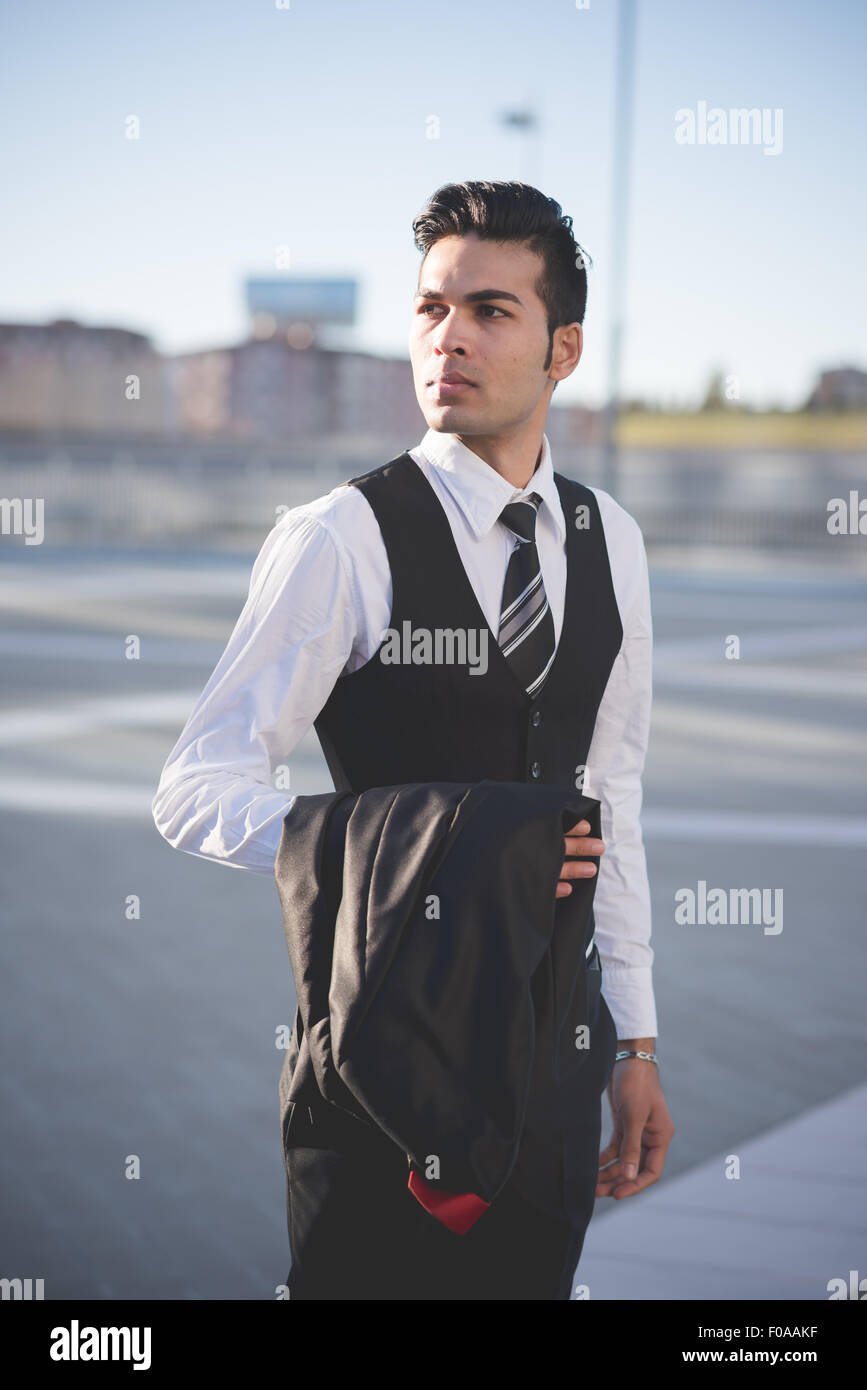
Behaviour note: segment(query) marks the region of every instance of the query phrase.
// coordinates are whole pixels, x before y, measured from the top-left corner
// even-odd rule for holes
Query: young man
[[[653,1055],[657,1029],[651,974],[649,890],[639,817],[651,698],[651,621],[645,548],[637,523],[605,492],[570,483],[555,472],[544,426],[555,384],[571,375],[581,359],[587,284],[584,256],[558,203],[525,184],[474,182],[441,187],[412,225],[422,260],[408,337],[416,394],[429,428],[415,449],[283,517],[263,545],[253,570],[249,596],[229,643],[165,766],[152,809],[159,833],[181,850],[270,875],[293,796],[273,790],[270,775],[314,725],[337,785],[352,789],[430,780],[510,779],[562,783],[600,801],[603,840],[592,839],[586,821],[567,832],[557,898],[571,894],[570,880],[599,873],[593,915],[604,981],[598,1025],[611,1039],[568,1102],[584,1148],[576,1171],[564,1174],[562,1155],[550,1150],[553,1193],[570,1192],[561,1209],[536,1210],[512,1181],[470,1232],[460,1238],[440,1229],[404,1189],[385,1188],[383,1153],[305,1148],[289,1191],[293,1266],[320,1274],[297,1279],[291,1297],[439,1297],[567,1298],[596,1195],[631,1196],[659,1178],[673,1130]],[[447,665],[401,667],[376,659],[395,616],[422,611],[443,629],[475,629],[491,639],[485,667],[457,686]],[[611,1138],[600,1155],[601,1091],[607,1086],[614,1121]],[[368,1274],[376,1252],[380,1282]]]

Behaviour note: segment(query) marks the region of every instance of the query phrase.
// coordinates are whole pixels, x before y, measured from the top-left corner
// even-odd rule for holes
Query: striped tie
[[[499,646],[524,688],[534,698],[539,694],[553,662],[556,648],[554,623],[545,592],[535,537],[535,526],[540,497],[533,492],[528,499],[508,504],[499,518],[519,539],[510,557],[503,589],[498,637]]]

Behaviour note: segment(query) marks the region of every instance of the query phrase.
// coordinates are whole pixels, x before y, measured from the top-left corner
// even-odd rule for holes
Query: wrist
[[[632,1067],[645,1065],[649,1063],[658,1067],[658,1058],[655,1052],[655,1038],[640,1038],[636,1039],[618,1040],[614,1061],[616,1063],[628,1062]]]

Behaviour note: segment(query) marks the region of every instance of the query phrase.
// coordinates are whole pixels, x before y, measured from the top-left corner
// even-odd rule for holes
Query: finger
[[[605,844],[601,839],[589,836],[577,837],[566,836],[565,840],[567,856],[576,856],[588,854],[600,854],[605,852]]]
[[[562,866],[560,873],[560,879],[576,878],[592,876],[596,873],[598,866],[590,861],[574,860],[568,860]],[[586,870],[590,870],[589,874]]]
[[[599,1154],[599,1163],[600,1169],[604,1167],[616,1159],[619,1151],[619,1141],[616,1135],[611,1138],[606,1146]]]
[[[626,1182],[622,1182],[615,1185],[610,1195],[616,1200],[621,1200],[626,1197],[634,1195],[657,1180],[657,1176],[646,1172],[640,1174],[636,1179]]]
[[[599,866],[594,864],[591,859],[567,859],[560,871],[560,878],[592,878]],[[589,868],[590,872],[586,872]]]
[[[606,1195],[623,1185],[627,1181],[624,1177],[619,1160],[601,1167],[597,1175],[597,1182],[601,1195]]]
[[[611,1129],[607,1144],[600,1152],[599,1157],[600,1169],[618,1157],[622,1136],[622,1127],[616,1116],[612,1114],[611,1121]]]
[[[615,1157],[606,1160],[604,1164],[601,1164],[601,1175],[620,1179],[624,1177],[623,1164],[622,1160],[615,1150]],[[611,1152],[613,1145],[609,1145],[603,1153],[607,1154]]]
[[[600,1180],[597,1184],[594,1196],[603,1198],[608,1197],[614,1198],[618,1195],[619,1189],[617,1184]]]
[[[555,897],[564,897],[569,895],[572,890],[572,885],[564,879],[559,879],[555,891]],[[572,878],[580,878],[587,879],[596,875],[596,866],[590,866],[591,872],[587,873],[573,874],[568,877]]]
[[[646,1144],[644,1149],[641,1167],[637,1180],[642,1185],[658,1180],[662,1173],[667,1153],[668,1140],[662,1142]]]
[[[582,820],[572,826],[570,830],[566,832],[567,836],[577,834],[581,835],[590,833],[591,828],[590,823],[586,820]]]
[[[647,1145],[643,1148],[640,1170],[634,1179],[614,1183],[612,1195],[617,1199],[632,1195],[659,1180],[663,1170],[668,1144],[667,1140],[659,1144]]]
[[[630,1195],[639,1190],[643,1184],[641,1175],[637,1179],[627,1180],[622,1177],[616,1177],[600,1176],[597,1185],[597,1195],[604,1196],[610,1196],[617,1200]]]
[[[623,1187],[633,1185],[625,1180],[622,1173],[622,1166],[619,1160],[602,1167],[597,1176],[597,1195],[604,1196],[612,1195]]]
[[[642,1154],[642,1138],[644,1127],[644,1120],[629,1119],[624,1126],[624,1138],[620,1155],[624,1179],[631,1180],[637,1178],[641,1164]]]

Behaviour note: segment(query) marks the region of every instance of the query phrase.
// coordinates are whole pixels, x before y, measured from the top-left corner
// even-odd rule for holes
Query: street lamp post
[[[602,487],[613,495],[618,487],[619,451],[617,436],[622,394],[621,378],[624,331],[624,296],[627,255],[629,198],[631,164],[636,0],[619,0],[615,88],[614,135],[610,217],[609,308],[608,374]]]

